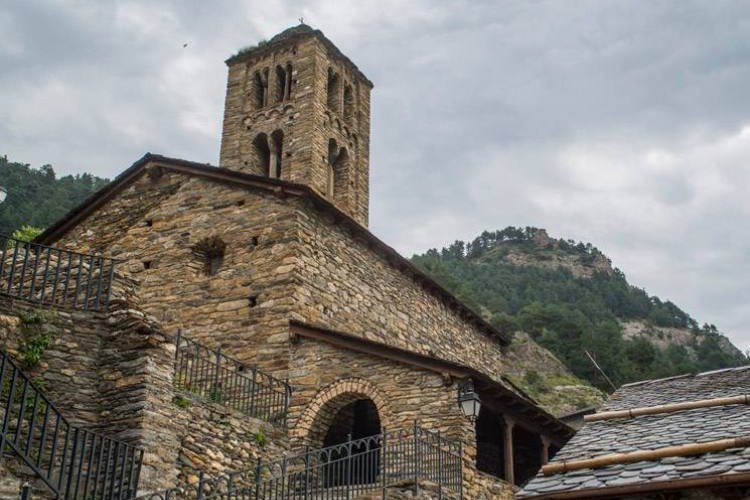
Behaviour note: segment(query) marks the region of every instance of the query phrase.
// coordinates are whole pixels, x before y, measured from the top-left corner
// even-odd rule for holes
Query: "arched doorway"
[[[347,485],[370,484],[377,480],[380,461],[380,435],[382,431],[380,418],[377,408],[370,398],[362,398],[346,403],[335,412],[325,433],[321,460],[324,464],[324,479],[325,487],[331,487]]]

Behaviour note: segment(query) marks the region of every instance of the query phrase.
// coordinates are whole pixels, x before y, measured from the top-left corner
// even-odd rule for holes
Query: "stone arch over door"
[[[308,404],[299,418],[295,427],[292,432],[293,439],[306,443],[315,448],[322,446],[327,434],[341,410],[359,401],[370,401],[375,408],[381,429],[389,429],[393,427],[393,416],[387,399],[377,387],[369,381],[358,378],[349,378],[337,381],[320,390]]]

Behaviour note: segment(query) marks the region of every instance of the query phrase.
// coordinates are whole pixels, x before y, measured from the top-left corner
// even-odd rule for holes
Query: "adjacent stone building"
[[[128,430],[146,450],[147,490],[194,482],[199,471],[211,474],[238,469],[246,457],[330,446],[417,425],[462,444],[461,494],[466,498],[511,498],[514,486],[525,483],[572,436],[572,429],[547,413],[505,377],[507,337],[368,231],[370,95],[373,83],[320,32],[301,24],[230,58],[220,167],[148,154],[40,236],[38,243],[89,254],[99,252],[118,260],[118,278],[132,283],[132,301],[123,301],[123,308],[148,317],[148,344],[155,353],[143,361],[149,366],[168,364],[158,381],[161,397],[137,402],[147,408]],[[175,396],[165,388],[180,371],[169,372],[178,334],[233,358],[232,369],[246,374],[260,370],[288,383],[292,391],[287,414],[264,433],[274,442],[260,451],[252,438],[261,424],[245,424],[241,415],[223,415],[219,398],[192,408],[189,416],[175,417],[175,408],[163,409]],[[458,404],[459,390],[478,396],[482,406],[475,420],[466,417]],[[127,429],[113,427],[101,412],[93,419],[99,427],[127,435]],[[108,353],[116,352],[118,336],[111,332]],[[208,439],[212,433],[226,434],[227,439]]]

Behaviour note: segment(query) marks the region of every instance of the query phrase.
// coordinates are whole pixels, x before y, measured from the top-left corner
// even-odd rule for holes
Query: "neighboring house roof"
[[[584,417],[587,422],[584,426],[540,473],[525,486],[517,498],[561,499],[566,498],[593,498],[617,494],[622,495],[635,492],[664,491],[732,484],[750,484],[750,404],[750,366],[624,385],[616,392],[598,413]],[[597,457],[600,464],[580,461]],[[622,410],[625,416],[607,413]],[[568,471],[555,473],[556,468]]]
[[[338,347],[379,357],[436,373],[442,376],[458,379],[471,378],[478,390],[501,400],[503,406],[518,417],[523,419],[523,423],[548,436],[560,447],[574,435],[574,429],[545,411],[528,395],[505,377],[498,381],[471,367],[433,356],[424,355],[361,337],[319,326],[293,320],[289,322],[292,335],[319,340]]]
[[[349,229],[354,236],[361,237],[371,248],[382,256],[394,267],[420,284],[460,314],[465,319],[504,345],[511,343],[506,334],[497,329],[405,258],[308,186],[262,176],[254,175],[204,164],[147,153],[105,187],[95,193],[47,229],[34,240],[39,243],[50,245],[76,226],[142,175],[148,166],[152,165],[188,175],[196,176],[244,189],[262,189],[280,196],[296,196],[308,199],[319,209],[332,215],[338,223]]]

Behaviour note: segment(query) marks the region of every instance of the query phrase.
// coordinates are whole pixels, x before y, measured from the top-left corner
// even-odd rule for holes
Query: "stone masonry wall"
[[[177,485],[183,487],[194,486],[198,483],[200,470],[211,476],[234,471],[254,470],[259,458],[265,462],[278,460],[288,448],[286,430],[215,403],[206,402],[191,397],[189,393],[178,392],[172,404],[177,407],[176,418],[180,432],[180,449],[178,463],[179,473]]]
[[[62,238],[57,244],[84,251],[109,243],[108,254],[123,261],[127,271],[141,281],[139,296],[143,310],[157,319],[165,332],[174,336],[179,328],[188,336],[211,347],[222,347],[225,352],[243,361],[256,363],[265,370],[283,373],[287,366],[288,312],[291,308],[296,248],[296,217],[289,206],[269,193],[236,189],[199,178],[169,172],[155,178],[144,175],[87,220]],[[194,250],[200,241],[217,236],[226,244],[223,261],[214,275],[206,275],[205,262]],[[152,198],[159,199],[159,203],[133,219],[131,204],[138,202],[149,205]],[[171,191],[171,196],[161,197],[165,191]]]
[[[449,360],[471,366],[498,380],[504,372],[502,346],[461,316],[435,295],[427,291],[413,279],[397,269],[380,254],[335,222],[332,217],[320,213],[308,205],[298,211],[300,247],[299,265],[301,285],[296,288],[294,306],[299,320],[328,327],[424,354]]]
[[[294,197],[282,199],[263,192],[243,190],[176,173],[166,173],[155,179],[146,174],[64,237],[59,244],[82,251],[100,246],[102,239],[111,240],[110,255],[126,260],[129,271],[140,278],[143,309],[157,318],[164,329],[172,334],[181,327],[186,334],[213,347],[222,346],[228,353],[282,375],[288,363],[288,320],[295,319],[336,329],[411,350],[473,366],[497,379],[503,374],[503,348],[430,291],[393,266],[388,260],[305,200]],[[215,276],[206,276],[191,247],[209,236],[220,236],[226,243],[226,257]],[[135,220],[130,216],[133,199],[148,203],[154,196],[161,202]],[[172,195],[162,199],[168,185]]]
[[[314,447],[322,445],[322,437],[336,411],[354,399],[370,398],[378,408],[382,428],[393,429],[411,428],[416,419],[422,427],[443,433],[448,438],[461,440],[464,445],[464,491],[468,499],[512,499],[513,487],[502,480],[477,471],[475,467],[476,445],[473,425],[463,415],[457,405],[457,384],[439,374],[407,366],[403,364],[339,348],[317,340],[300,338],[292,346],[290,381],[295,390],[290,407],[291,446],[299,448],[304,442]]]
[[[268,137],[278,131],[283,134],[281,164],[281,178],[310,186],[323,196],[327,196],[329,153],[329,140],[335,140],[338,147],[345,147],[349,158],[343,176],[347,181],[340,184],[332,200],[343,210],[364,226],[368,225],[369,186],[370,86],[351,65],[329,49],[315,35],[310,34],[284,42],[270,44],[237,60],[230,60],[223,126],[220,165],[234,170],[266,175],[253,142],[261,133]],[[292,66],[292,88],[289,97],[279,100],[274,91],[277,85],[276,67]],[[257,74],[268,71],[269,95],[266,104],[260,106],[255,102],[258,89]],[[338,75],[337,95],[331,108],[328,101],[328,69]],[[351,112],[343,113],[344,91],[345,85],[351,89]]]
[[[277,458],[288,448],[285,428],[276,427],[218,404],[208,403],[174,391],[173,384],[174,343],[150,317],[115,298],[109,314],[81,311],[43,310],[44,319],[37,331],[49,335],[51,340],[39,366],[27,371],[70,422],[140,447],[145,451],[140,486],[141,493],[195,483],[200,471],[211,474],[254,467],[258,457],[268,460]],[[35,305],[0,299],[0,339],[15,359],[22,359],[25,332],[19,316],[38,312]],[[20,482],[6,470],[2,484],[13,490]]]
[[[0,341],[10,354],[31,377],[34,382],[45,391],[55,405],[62,409],[73,422],[91,427],[99,426],[100,404],[97,388],[99,364],[97,356],[100,348],[102,335],[107,328],[106,319],[102,314],[85,311],[67,311],[63,310],[41,311],[32,304],[0,298]],[[33,368],[23,367],[23,344],[36,335],[49,336],[49,346],[45,349],[39,365]],[[25,326],[19,317],[41,314],[41,323]]]

